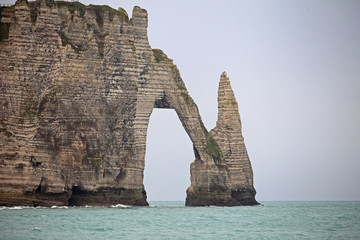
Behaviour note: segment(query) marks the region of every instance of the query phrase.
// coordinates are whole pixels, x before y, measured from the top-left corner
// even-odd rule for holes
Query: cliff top
[[[122,21],[130,22],[130,20],[126,10],[120,7],[116,10],[107,5],[95,5],[91,4],[89,5],[85,5],[80,2],[61,1],[47,0],[39,0],[33,1],[21,0],[17,0],[15,4],[11,6],[0,7],[0,20],[1,18],[1,11],[13,11],[16,5],[26,4],[30,9],[32,16],[32,21],[36,23],[36,17],[38,13],[38,9],[41,4],[45,4],[49,7],[57,6],[58,8],[62,8],[66,7],[72,15],[77,14],[82,17],[84,16],[86,11],[94,11],[98,15],[108,14],[110,20],[112,20],[114,16],[118,16]],[[147,13],[146,10],[142,9],[136,5],[133,10],[135,12]]]

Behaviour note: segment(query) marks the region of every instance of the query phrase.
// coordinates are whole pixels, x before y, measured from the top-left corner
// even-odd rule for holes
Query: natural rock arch
[[[167,56],[160,50],[153,50],[155,62],[155,71],[159,69],[166,70],[160,81],[150,84],[144,90],[139,102],[141,107],[138,109],[145,110],[138,113],[140,117],[139,122],[145,123],[144,131],[139,131],[139,139],[146,141],[146,132],[151,112],[153,108],[167,108],[174,109],[193,144],[195,160],[191,165],[191,185],[187,191],[187,205],[199,205],[210,204],[209,199],[211,199],[211,204],[218,205],[229,204],[230,182],[229,173],[222,156],[222,152],[214,139],[204,126],[197,107],[193,100],[188,93],[177,68]],[[145,152],[141,152],[138,159],[145,159]],[[138,141],[140,149],[146,149],[145,148],[145,142],[143,148],[141,147],[142,141]],[[151,92],[152,96],[147,96],[145,92]],[[154,89],[152,86],[158,86]]]
[[[37,0],[35,4],[22,0],[18,0],[13,8],[3,8],[1,22],[6,24],[8,31],[7,36],[1,39],[0,48],[1,73],[0,84],[3,93],[0,97],[1,112],[0,121],[0,179],[0,205],[107,205],[119,203],[137,205],[148,205],[143,184],[143,177],[147,126],[153,108],[174,108],[193,144],[195,159],[191,166],[191,185],[187,191],[186,206],[256,204],[255,191],[252,185],[252,171],[241,136],[241,125],[236,125],[233,131],[227,131],[219,118],[218,124],[212,134],[204,127],[197,106],[189,95],[176,66],[161,50],[151,49],[147,36],[147,11],[135,6],[131,20],[123,9],[116,10],[102,6],[85,6],[80,3],[45,1]],[[239,156],[223,152],[229,147],[224,140],[224,133],[228,136],[235,136],[240,141],[230,144],[232,149],[242,152]],[[232,117],[237,110],[237,103],[230,106]],[[244,147],[232,148],[237,143]],[[232,175],[236,180],[232,185]],[[229,112],[223,111],[225,117]],[[223,74],[222,79],[228,78]]]
[[[192,143],[188,135],[182,125],[174,109],[154,108],[151,114],[147,131],[146,152],[145,157],[144,180],[144,188],[147,194],[147,201],[178,201],[185,200],[186,196],[186,190],[190,185],[190,167],[191,163],[194,159],[194,153]]]

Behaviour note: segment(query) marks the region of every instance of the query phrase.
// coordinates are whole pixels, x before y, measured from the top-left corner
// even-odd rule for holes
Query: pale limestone
[[[195,103],[188,93],[176,66],[161,50],[151,49],[147,36],[147,11],[135,6],[131,19],[122,11],[98,9],[90,6],[72,12],[65,6],[58,6],[52,1],[37,1],[31,9],[25,0],[18,0],[14,10],[2,12],[2,23],[10,23],[9,37],[0,43],[0,92],[0,204],[59,205],[107,205],[117,203],[147,205],[143,177],[148,122],[153,108],[171,108],[175,110],[194,146],[195,160],[191,165],[191,185],[187,191],[187,205],[242,205],[230,194],[242,186],[252,186],[252,177],[242,155],[234,155],[235,160],[242,162],[234,164],[222,155],[223,147],[221,134],[213,134],[219,137],[219,146],[204,126]],[[241,136],[233,134],[234,141],[243,141]],[[243,165],[244,171],[239,170]]]
[[[253,186],[253,171],[245,145],[241,127],[241,122],[236,99],[230,84],[230,81],[225,71],[221,76],[219,84],[218,95],[218,117],[216,127],[211,132],[218,144],[223,154],[231,176],[231,185],[232,197],[234,198],[243,205],[250,205],[257,204],[255,197],[256,192]]]

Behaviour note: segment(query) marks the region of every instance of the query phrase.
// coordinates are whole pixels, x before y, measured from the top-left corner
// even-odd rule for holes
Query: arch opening
[[[147,193],[147,201],[185,201],[186,195],[186,190],[190,185],[190,164],[194,159],[193,145],[176,113],[173,109],[164,109],[154,108],[149,120],[147,133],[144,178],[144,186]]]

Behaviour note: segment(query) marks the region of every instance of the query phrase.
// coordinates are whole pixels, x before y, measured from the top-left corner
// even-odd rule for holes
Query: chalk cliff
[[[254,205],[258,204],[255,199],[256,192],[253,186],[253,173],[252,168],[244,142],[244,139],[242,135],[241,122],[238,108],[238,104],[236,100],[228,78],[225,71],[221,76],[219,84],[218,95],[218,119],[215,128],[211,132],[214,138],[217,142],[224,156],[225,161],[231,176],[231,194],[233,199],[236,199],[240,205]]]
[[[234,142],[229,145],[222,132],[224,126],[234,121],[221,123],[228,112],[220,113],[220,94],[219,99],[219,120],[213,134],[208,132],[201,119],[197,106],[189,95],[177,67],[161,50],[150,48],[147,35],[148,16],[146,10],[134,7],[131,20],[123,9],[116,10],[106,6],[84,5],[80,3],[48,0],[39,0],[32,2],[17,0],[15,7],[1,8],[0,51],[0,205],[107,205],[116,204],[147,205],[143,179],[147,127],[153,108],[171,108],[175,110],[193,144],[195,159],[191,166],[191,185],[187,191],[186,205],[196,206],[213,205],[234,205],[255,204],[255,191],[252,185],[252,170],[248,160],[239,125],[234,125],[234,131],[229,132]],[[223,155],[229,147],[237,150],[231,155]]]

